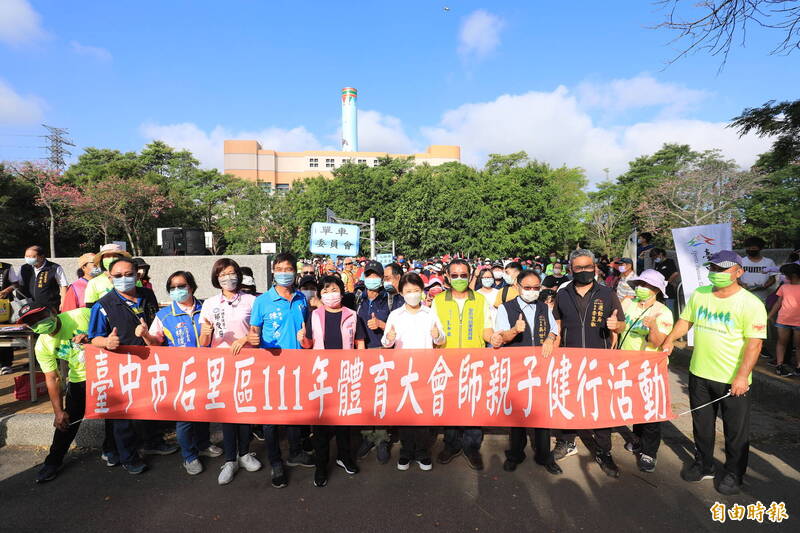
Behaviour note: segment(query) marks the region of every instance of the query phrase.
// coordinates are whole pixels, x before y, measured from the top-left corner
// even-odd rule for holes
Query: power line
[[[48,130],[49,134],[43,137],[49,141],[49,146],[43,147],[48,151],[49,155],[47,159],[55,170],[63,171],[66,165],[65,160],[65,156],[72,154],[64,146],[75,146],[71,139],[67,138],[68,130],[64,128],[58,128],[42,124],[42,126]]]

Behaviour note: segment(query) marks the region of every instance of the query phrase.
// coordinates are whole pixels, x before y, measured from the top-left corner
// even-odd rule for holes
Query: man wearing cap
[[[27,248],[25,252],[25,263],[20,267],[19,282],[19,289],[21,293],[41,306],[46,306],[57,312],[65,295],[68,284],[63,268],[58,264],[47,260],[41,246],[35,245]]]
[[[620,276],[617,282],[616,291],[617,295],[620,300],[627,298],[633,298],[635,294],[634,290],[629,283],[637,276],[633,264],[633,260],[629,258],[621,258],[616,262],[611,265],[618,270],[620,274]]]
[[[364,270],[364,283],[366,290],[366,297],[362,298],[357,310],[357,315],[367,326],[365,344],[365,348],[382,348],[381,341],[389,314],[405,304],[402,295],[395,293],[390,294],[384,289],[383,282],[385,273],[383,266],[378,262],[373,260],[366,263]],[[362,442],[357,454],[358,458],[366,456],[373,447],[377,447],[377,459],[382,465],[390,460],[390,441],[387,429],[383,428],[362,429]]]
[[[48,393],[53,409],[55,417],[53,424],[55,430],[49,453],[36,477],[36,482],[41,483],[54,480],[66,454],[77,433],[84,415],[86,375],[83,343],[88,341],[87,337],[90,309],[80,308],[56,314],[49,307],[39,307],[34,303],[29,303],[20,310],[19,323],[28,325],[39,336],[35,346],[35,357],[45,375]],[[69,369],[65,400],[62,396],[58,359],[67,361]]]
[[[511,261],[505,265],[503,277],[504,285],[498,292],[494,302],[489,302],[496,308],[498,308],[505,303],[513,300],[518,297],[518,292],[516,286],[516,281],[519,275],[522,271],[522,267],[520,263],[516,261]]]
[[[77,280],[68,286],[61,308],[62,312],[84,307],[84,299],[85,291],[89,281],[94,277],[95,273],[100,273],[99,268],[95,269],[94,258],[95,254],[91,253],[86,253],[79,257],[78,263]]]
[[[135,263],[137,268],[137,281],[144,287],[153,290],[149,275],[150,265],[146,263],[144,259],[140,257],[136,257],[132,259]]]
[[[84,294],[84,305],[89,308],[107,293],[113,290],[114,286],[108,274],[108,269],[111,263],[115,260],[123,257],[131,259],[130,254],[124,250],[117,244],[107,244],[102,246],[99,253],[94,256],[94,265],[100,269],[100,273],[88,282]]]
[[[681,473],[683,480],[697,482],[715,477],[713,453],[714,449],[716,415],[720,412],[723,422],[726,457],[723,474],[715,486],[719,492],[728,495],[738,494],[748,465],[750,412],[750,400],[747,395],[752,379],[752,370],[758,359],[767,329],[766,310],[758,297],[742,288],[739,281],[743,274],[742,259],[735,252],[726,250],[713,254],[707,263],[710,286],[700,287],[693,293],[674,328],[662,345],[664,351],[671,352],[675,340],[686,335],[691,327],[694,332],[694,348],[690,364],[689,389],[690,405],[692,412],[695,459],[692,465]]]
[[[137,286],[136,264],[129,257],[122,257],[109,264],[108,276],[114,288],[92,305],[88,335],[92,344],[110,351],[126,345],[143,346],[147,344],[142,337],[140,326],[144,326],[144,331],[148,330],[159,309],[156,298],[152,290]],[[118,454],[118,459],[129,473],[137,475],[147,469],[136,453],[136,437],[133,420],[112,420],[112,428]],[[142,428],[145,435],[143,453],[164,455],[176,452],[179,447],[165,444],[154,422],[145,422]],[[115,462],[107,460],[107,464]]]

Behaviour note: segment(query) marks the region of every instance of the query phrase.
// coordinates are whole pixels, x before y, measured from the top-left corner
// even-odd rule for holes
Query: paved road
[[[771,526],[797,532],[800,515],[800,420],[755,406],[750,467],[744,493],[731,498],[717,494],[710,481],[691,485],[680,480],[679,471],[692,454],[690,416],[666,424],[656,473],[639,473],[632,455],[624,451],[622,439],[615,434],[615,456],[623,472],[619,479],[606,478],[582,446],[579,453],[560,462],[566,474],[553,477],[529,460],[511,474],[501,470],[506,440],[502,435],[488,435],[483,448],[486,470],[476,474],[461,457],[448,465],[435,465],[432,472],[397,471],[392,464],[379,466],[373,453],[361,463],[362,473],[351,477],[338,468],[331,474],[328,487],[319,489],[312,486],[313,469],[293,469],[288,489],[276,490],[270,486],[267,470],[251,474],[241,470],[231,485],[220,487],[215,483],[221,459],[207,460],[208,471],[191,478],[180,468],[178,455],[148,460],[152,468],[142,476],[130,476],[119,468],[105,468],[95,452],[74,452],[56,481],[38,487],[32,481],[46,451],[27,448],[0,448],[0,523],[3,531],[100,531],[116,533],[131,531],[233,531],[262,530],[288,532],[330,529],[341,531],[490,531],[619,531],[702,531],[726,528],[749,531]],[[711,522],[709,508],[715,502],[748,504],[758,500],[769,506],[771,501],[785,502],[791,519],[778,525],[749,522],[717,524]],[[673,409],[677,413],[688,408],[684,372],[672,370]],[[718,459],[722,459],[722,433],[718,427]],[[255,442],[252,448],[263,458],[263,444]]]

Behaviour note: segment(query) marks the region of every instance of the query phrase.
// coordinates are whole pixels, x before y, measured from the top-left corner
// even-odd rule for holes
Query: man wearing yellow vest
[[[448,290],[437,295],[432,302],[432,311],[438,316],[444,329],[445,341],[441,348],[484,348],[493,334],[493,327],[489,304],[481,294],[468,288],[470,273],[469,263],[462,259],[453,259],[446,268],[446,280],[449,286]],[[444,448],[437,457],[438,463],[445,464],[463,452],[470,467],[476,470],[483,470],[483,461],[479,450],[484,436],[481,428],[446,427],[444,431]]]

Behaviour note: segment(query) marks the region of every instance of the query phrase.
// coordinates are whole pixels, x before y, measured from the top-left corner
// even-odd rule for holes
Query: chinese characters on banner
[[[87,382],[86,418],[118,418],[286,424],[342,425],[511,426],[584,429],[672,419],[666,353],[642,352],[559,348],[548,358],[542,358],[540,348],[395,350],[277,350],[245,349],[235,358],[228,349],[149,347],[122,347],[113,352],[86,345]]]
[[[316,222],[311,225],[309,248],[311,253],[319,255],[342,256],[357,256],[359,252],[360,227],[356,225],[331,223]]]

